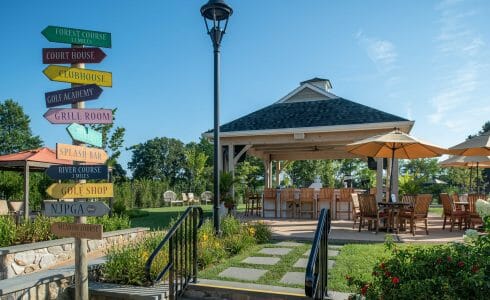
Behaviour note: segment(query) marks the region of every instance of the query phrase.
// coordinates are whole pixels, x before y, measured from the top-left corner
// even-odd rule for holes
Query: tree
[[[206,164],[208,160],[208,156],[203,152],[199,150],[198,144],[194,143],[190,143],[186,145],[184,152],[186,159],[186,177],[188,181],[188,187],[189,191],[199,192],[203,192],[206,186],[206,177],[209,178],[211,168]]]
[[[34,136],[31,131],[30,126],[30,119],[24,112],[22,107],[16,102],[11,99],[9,99],[0,104],[0,155],[13,153],[16,152],[41,147],[43,143],[39,136]]]
[[[186,159],[184,149],[184,144],[179,140],[172,138],[160,137],[130,147],[127,149],[132,151],[132,158],[128,165],[129,169],[133,171],[133,178],[160,179],[169,182],[170,186],[174,186],[178,182],[182,182],[186,166]]]

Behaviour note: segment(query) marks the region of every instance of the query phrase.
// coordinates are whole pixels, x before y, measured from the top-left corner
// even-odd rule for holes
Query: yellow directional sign
[[[55,65],[50,65],[44,69],[43,72],[50,80],[55,81],[72,83],[81,84],[95,84],[101,86],[108,87],[112,87],[112,73],[108,72],[93,70],[70,67],[61,66]]]
[[[57,143],[56,148],[56,155],[57,159],[70,160],[82,162],[96,163],[100,163],[102,164],[106,162],[108,158],[107,154],[104,150],[96,148],[92,148],[80,146],[65,144]]]
[[[113,183],[55,183],[47,188],[46,193],[52,197],[58,199],[90,198],[108,198],[113,197]]]

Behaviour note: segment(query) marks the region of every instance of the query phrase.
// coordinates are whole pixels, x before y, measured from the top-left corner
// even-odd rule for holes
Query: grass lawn
[[[218,265],[210,267],[205,270],[199,272],[199,278],[222,280],[236,281],[240,282],[241,280],[230,278],[219,277],[218,274],[230,267],[238,267],[260,269],[269,270],[268,272],[256,281],[254,283],[278,286],[282,286],[304,288],[304,284],[298,285],[289,285],[279,282],[286,272],[305,272],[305,268],[296,268],[292,266],[297,262],[299,258],[309,258],[303,255],[311,246],[308,242],[303,245],[295,247],[286,247],[293,249],[287,255],[279,256],[273,256],[280,258],[279,262],[274,265],[261,265],[242,263],[241,261],[250,256],[259,257],[272,257],[269,255],[258,253],[262,248],[285,247],[271,244],[256,245],[242,252],[242,253],[227,260]],[[241,281],[244,282],[251,282],[249,281]]]
[[[429,210],[430,213],[437,214],[439,216],[441,216],[443,212],[443,208],[441,207],[430,207]]]
[[[167,228],[172,219],[177,219],[187,208],[187,206],[173,206],[169,207],[151,208],[141,209],[141,211],[145,211],[149,213],[147,216],[139,217],[131,219],[131,227],[148,227],[153,230]],[[204,218],[212,218],[212,205],[201,205],[204,213]],[[245,211],[245,206],[240,204],[237,209],[239,211]]]

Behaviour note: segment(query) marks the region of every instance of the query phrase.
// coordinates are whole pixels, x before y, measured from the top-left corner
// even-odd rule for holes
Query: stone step
[[[118,299],[125,300],[164,300],[168,299],[168,286],[164,285],[152,287],[146,287],[122,285],[109,283],[93,282],[89,282],[89,292],[91,299],[118,300]],[[73,297],[74,288],[72,285],[70,288]]]

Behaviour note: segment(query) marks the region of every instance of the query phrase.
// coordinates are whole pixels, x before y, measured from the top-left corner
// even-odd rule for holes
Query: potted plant
[[[235,183],[238,183],[238,179],[234,177],[232,173],[228,172],[221,172],[220,177],[220,182],[219,186],[220,192],[220,201],[224,203],[224,205],[228,210],[229,215],[233,209],[234,209],[236,205],[236,200],[235,202],[232,188]]]

